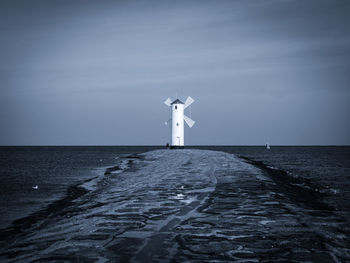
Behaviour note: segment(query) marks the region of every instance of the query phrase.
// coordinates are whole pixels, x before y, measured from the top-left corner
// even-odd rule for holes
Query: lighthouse
[[[184,104],[181,100],[177,99],[173,101],[169,98],[164,102],[167,106],[171,107],[171,119],[165,124],[170,124],[171,126],[171,147],[172,149],[179,148],[184,148],[184,123],[185,121],[190,128],[196,123],[192,119],[184,115],[184,110],[194,102],[194,100],[190,97],[188,97]]]

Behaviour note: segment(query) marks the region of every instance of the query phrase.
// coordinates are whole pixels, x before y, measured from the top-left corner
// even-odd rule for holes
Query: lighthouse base
[[[184,146],[171,145],[170,148],[171,149],[184,149]]]

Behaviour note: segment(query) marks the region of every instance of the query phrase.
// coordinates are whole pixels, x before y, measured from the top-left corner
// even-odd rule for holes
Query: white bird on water
[[[31,187],[33,188],[31,189],[38,190],[39,186],[38,188],[38,185],[36,185]]]

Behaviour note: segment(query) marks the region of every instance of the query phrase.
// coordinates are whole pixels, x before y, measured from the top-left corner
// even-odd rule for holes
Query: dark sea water
[[[132,258],[135,262],[154,261],[154,257],[146,260],[147,252],[162,253],[160,258],[171,258],[175,262],[199,262],[206,261],[225,262],[233,260],[244,262],[266,262],[279,260],[283,262],[349,262],[350,258],[350,147],[273,147],[268,151],[262,146],[200,146],[187,148],[225,152],[236,155],[230,164],[231,156],[202,151],[186,152],[182,155],[181,150],[166,152],[159,151],[143,156],[141,153],[163,148],[148,146],[118,146],[112,147],[92,146],[88,147],[0,147],[0,240],[9,247],[0,249],[0,259],[6,258],[11,262],[126,262]],[[37,251],[48,257],[43,259],[38,256]],[[149,236],[152,231],[164,234]],[[170,248],[164,252],[162,246]],[[173,165],[170,158],[176,159]]]
[[[280,146],[272,147],[269,151],[260,146],[202,146],[197,149],[208,149],[212,150],[223,151],[250,158],[256,161],[261,161],[267,166],[274,169],[280,169],[287,172],[291,177],[302,179],[298,182],[305,187],[311,188],[315,191],[323,194],[324,201],[335,207],[337,209],[349,213],[350,217],[350,146]]]
[[[0,229],[8,226],[12,221],[26,216],[40,209],[44,208],[54,201],[64,197],[69,187],[98,176],[103,175],[105,168],[116,163],[116,158],[123,155],[148,151],[157,147],[136,147],[132,146],[126,147],[121,146],[115,147],[91,146],[76,147],[78,146],[63,146],[61,147],[0,147]],[[37,185],[38,191],[32,188]]]

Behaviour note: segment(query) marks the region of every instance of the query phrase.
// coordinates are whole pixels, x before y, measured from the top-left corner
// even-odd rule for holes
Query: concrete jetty
[[[5,259],[9,262],[43,262],[53,260],[92,262],[225,262],[229,261],[248,262],[288,261],[307,262],[311,261],[322,262],[348,259],[348,238],[342,234],[335,235],[334,228],[342,226],[338,216],[329,211],[311,210],[299,205],[291,200],[288,195],[281,191],[279,185],[262,170],[231,154],[222,152],[199,150],[157,150],[142,154],[124,158],[128,165],[125,170],[112,169],[87,192],[72,200],[59,211],[55,211],[38,220],[23,234],[18,231],[11,240],[4,244],[6,251],[1,254],[0,259]],[[326,225],[324,221],[325,215],[332,223]]]

